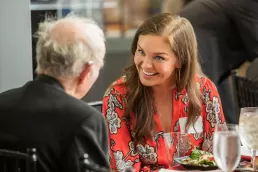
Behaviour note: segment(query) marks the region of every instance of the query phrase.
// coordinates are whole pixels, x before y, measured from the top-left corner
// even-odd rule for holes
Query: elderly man
[[[103,60],[105,53],[105,46],[103,33],[101,29],[91,20],[74,16],[70,16],[56,21],[45,21],[39,25],[38,35],[37,52],[37,69],[38,77],[33,81],[28,82],[24,86],[4,92],[0,94],[0,148],[9,149],[13,149],[22,151],[27,148],[36,148],[40,159],[48,172],[73,172],[80,171],[79,166],[79,158],[86,152],[89,156],[89,161],[94,164],[104,167],[109,167],[106,157],[107,153],[107,132],[104,120],[101,113],[80,100],[89,90],[98,77],[100,68],[103,66]],[[45,171],[41,169],[38,171]]]

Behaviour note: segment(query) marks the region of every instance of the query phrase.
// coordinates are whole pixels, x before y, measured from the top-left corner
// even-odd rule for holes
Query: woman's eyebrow
[[[139,48],[144,49],[138,44],[137,43],[138,47],[141,47]]]
[[[163,52],[153,52],[153,54],[158,55],[169,55],[167,53]],[[137,46],[141,49],[143,50],[143,49],[137,42]]]
[[[167,53],[163,52],[155,52],[152,54],[159,55],[169,55]]]

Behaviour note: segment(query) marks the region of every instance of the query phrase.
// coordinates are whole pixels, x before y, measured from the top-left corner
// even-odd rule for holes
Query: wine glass
[[[253,169],[255,172],[256,168],[255,162],[256,154],[256,150],[258,150],[258,111],[258,107],[244,107],[246,108],[241,108],[240,112],[239,127],[240,136],[241,142],[242,143],[244,147],[246,147],[252,151],[252,159]]]
[[[190,141],[187,133],[181,132],[170,132],[168,133],[164,133],[163,136],[165,143],[166,153],[168,161],[169,167],[170,168],[178,164],[175,162],[175,158],[179,158],[183,157],[187,155],[190,144]]]
[[[239,130],[237,125],[235,124],[216,124],[215,127],[214,137],[213,144],[213,153],[215,161],[221,170],[226,172],[230,172],[236,169],[240,161],[241,157],[240,145]]]

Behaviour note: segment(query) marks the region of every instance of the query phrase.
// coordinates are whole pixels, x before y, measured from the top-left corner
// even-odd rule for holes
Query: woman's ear
[[[178,58],[176,61],[175,67],[177,68],[181,68],[181,63]]]

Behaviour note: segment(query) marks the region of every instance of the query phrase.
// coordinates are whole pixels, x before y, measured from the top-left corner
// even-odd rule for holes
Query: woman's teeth
[[[143,70],[142,70],[145,75],[151,76],[155,74],[156,73],[150,73]]]

